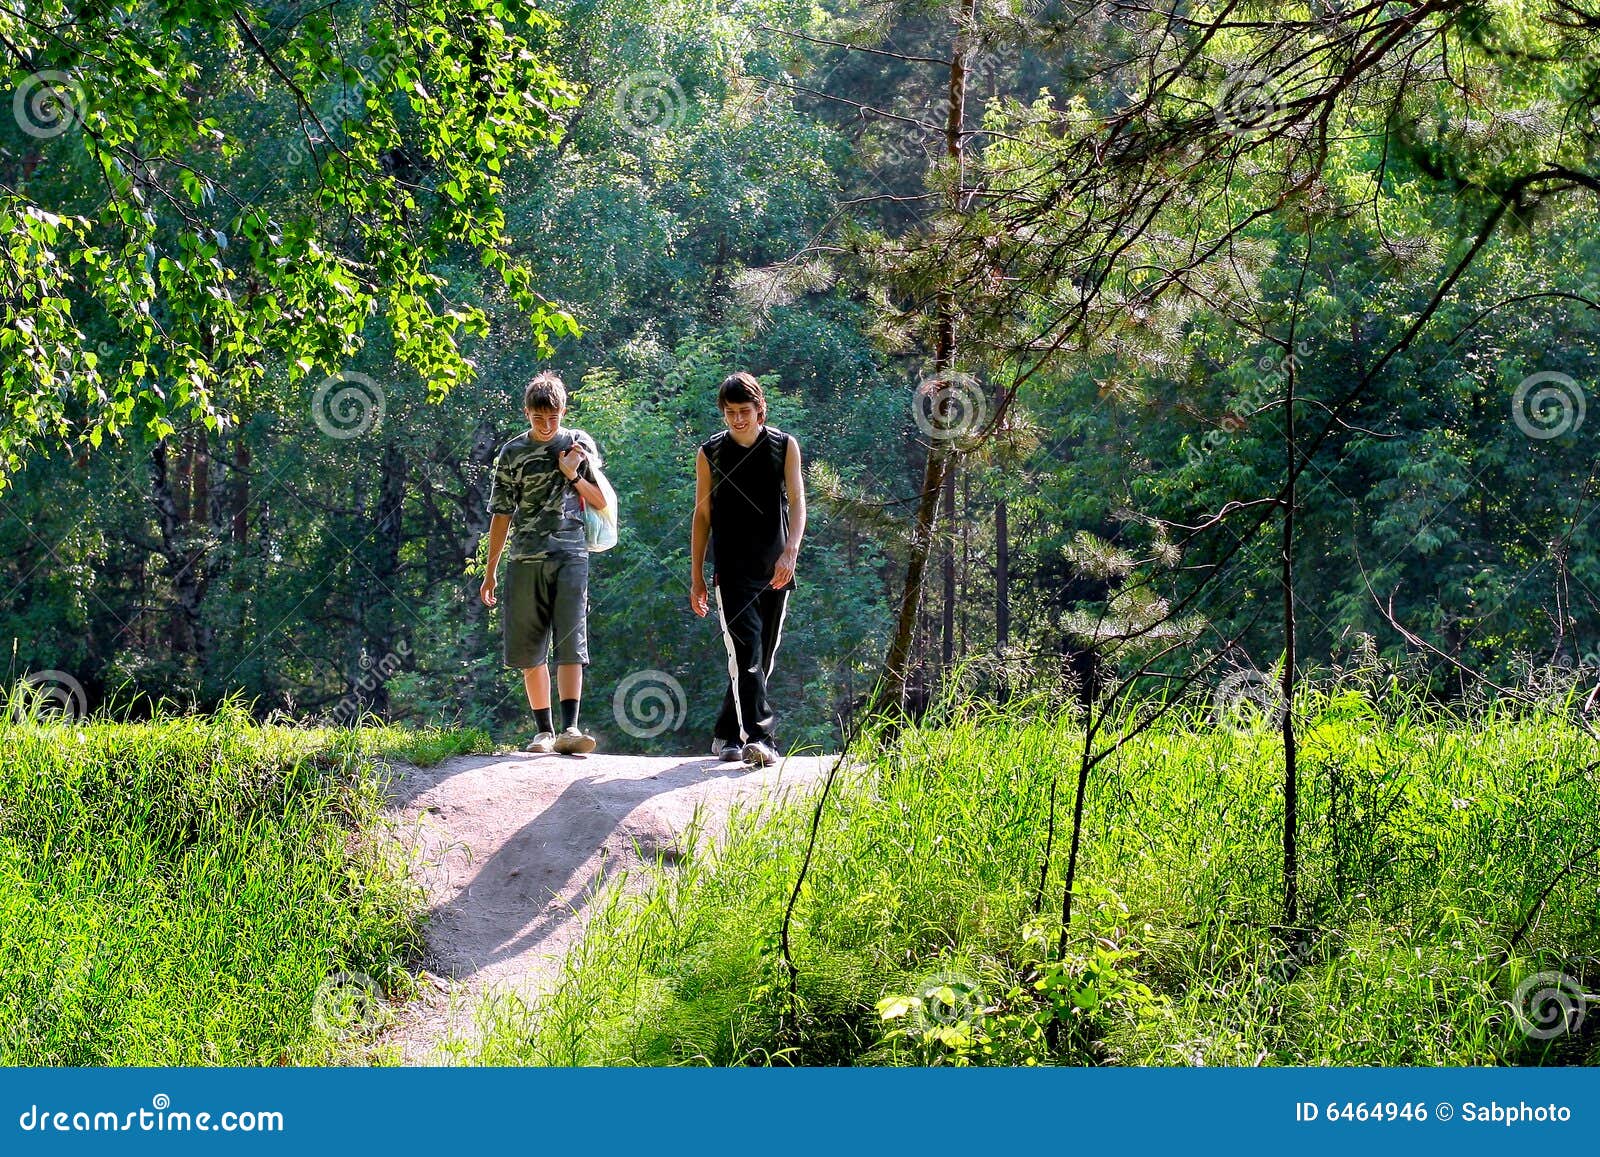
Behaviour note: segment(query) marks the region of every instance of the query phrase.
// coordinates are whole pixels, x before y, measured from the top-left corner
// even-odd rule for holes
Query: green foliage
[[[1524,975],[1557,969],[1591,986],[1600,940],[1591,883],[1565,868],[1574,852],[1594,845],[1597,795],[1588,736],[1496,708],[1461,717],[1423,709],[1414,690],[1371,688],[1355,678],[1298,702],[1302,733],[1301,853],[1308,933],[1298,940],[1274,925],[1281,896],[1281,746],[1272,728],[1211,724],[1202,712],[1174,716],[1134,739],[1089,785],[1074,925],[1064,955],[1055,951],[1064,836],[1059,830],[1041,916],[1032,909],[1052,777],[1069,775],[1060,758],[1082,744],[1072,716],[1041,713],[1033,703],[908,729],[873,748],[870,764],[841,772],[792,930],[802,1014],[798,1041],[781,1029],[787,977],[771,946],[809,830],[808,801],[736,814],[726,841],[652,874],[653,887],[635,900],[610,891],[592,901],[586,935],[548,998],[507,1015],[484,1042],[484,1063],[599,1064],[1486,1064],[1559,1062],[1592,1053],[1592,1038],[1531,1039],[1507,1010]],[[1514,945],[1524,913],[1542,913]]]
[[[261,255],[321,255],[275,267],[305,298],[292,308],[232,263],[254,261],[240,234],[195,273],[253,287],[263,342],[340,344],[339,368],[370,381],[367,426],[350,436],[331,435],[302,368],[265,353],[214,388],[207,402],[230,422],[151,403],[161,443],[110,441],[97,456],[29,458],[7,497],[0,631],[19,640],[11,671],[70,670],[98,702],[129,704],[144,696],[206,707],[239,690],[256,708],[346,721],[357,712],[514,732],[529,723],[518,677],[499,663],[499,613],[479,606],[488,463],[521,425],[520,388],[540,368],[560,371],[574,395],[570,421],[596,433],[622,497],[623,542],[592,567],[592,672],[584,715],[612,749],[702,747],[726,679],[721,638],[687,610],[688,524],[695,446],[717,429],[714,386],[732,368],[754,368],[774,394],[773,420],[799,437],[809,462],[831,466],[880,501],[900,487],[877,456],[909,426],[902,393],[860,332],[861,308],[839,293],[793,302],[757,331],[730,304],[727,284],[737,271],[801,246],[827,214],[842,141],[762,79],[782,63],[733,16],[708,20],[703,9],[618,2],[567,9],[560,23],[533,9],[473,8],[470,24],[435,27],[444,9],[415,9],[406,27],[345,28],[347,12],[290,20],[265,43],[311,98],[308,110],[285,96],[241,26],[223,19],[211,87],[230,98],[215,115],[226,138],[257,143],[216,176],[258,181],[277,233],[256,238]],[[838,711],[857,696],[881,649],[896,568],[890,543],[816,503],[778,669],[787,743],[830,744]],[[687,708],[674,729],[642,741],[614,725],[613,693],[628,674],[652,669],[682,681]],[[537,327],[489,250],[502,251],[584,328]],[[132,347],[107,312],[91,335],[106,382],[122,381]],[[205,328],[224,305],[194,286],[183,323]],[[85,150],[82,126],[38,146],[69,160]],[[37,197],[79,189],[40,165],[32,189]],[[453,336],[416,319],[424,299],[453,320]],[[370,316],[383,278],[403,285]],[[345,205],[319,183],[332,182],[358,216],[345,232]],[[222,213],[228,201],[220,183],[215,203],[184,211]],[[310,280],[343,278],[318,301]],[[426,37],[426,69],[406,54]],[[763,19],[793,19],[781,5],[767,5]],[[147,374],[169,372],[150,354]]]
[[[387,1002],[413,995],[412,965],[420,945],[421,891],[375,831],[386,778],[374,755],[430,761],[461,750],[482,749],[482,736],[384,730],[318,731],[254,725],[236,703],[209,717],[166,717],[139,724],[94,720],[65,725],[29,712],[15,696],[0,717],[0,737],[9,755],[0,770],[0,948],[8,964],[0,973],[0,1060],[12,1065],[146,1065],[332,1063],[355,1057],[390,1015]]]
[[[1139,981],[1132,965],[1140,954],[1097,939],[1059,959],[1048,958],[1047,946],[1051,941],[1046,924],[1036,918],[1022,929],[1021,976],[987,973],[982,983],[943,970],[910,995],[891,995],[878,1000],[876,1010],[889,1027],[878,1052],[865,1059],[925,1065],[1035,1065],[1052,1061],[1051,1033],[1059,1039],[1054,1047],[1081,1063],[1096,1064],[1104,1058],[1103,1038],[1119,1026],[1133,1026],[1161,1014],[1170,1002]],[[986,995],[985,983],[999,994],[992,999]]]
[[[790,742],[825,745],[878,664],[903,576],[925,434],[913,421],[914,344],[872,344],[949,284],[990,414],[1030,363],[1005,338],[1078,309],[1083,284],[1105,287],[1086,341],[1057,350],[1009,401],[991,440],[960,456],[955,520],[939,525],[933,568],[953,554],[952,652],[1052,678],[1089,640],[1151,626],[1168,607],[1187,607],[1177,632],[1238,633],[1260,666],[1283,649],[1272,500],[1283,484],[1283,394],[1293,371],[1302,449],[1352,382],[1419,317],[1494,192],[1528,165],[1572,161],[1585,136],[1551,136],[1552,119],[1589,101],[1592,66],[1538,3],[1494,10],[1464,50],[1488,104],[1476,113],[1409,99],[1402,133],[1363,99],[1341,104],[1316,174],[1162,301],[1145,298],[1175,236],[1210,235],[1236,221],[1232,201],[1273,196],[1299,145],[1279,140],[1240,166],[1166,172],[1184,191],[1118,266],[1075,279],[1056,266],[1085,204],[1061,183],[1071,151],[1104,130],[1123,90],[1090,78],[1143,43],[1135,27],[1100,22],[1049,30],[1014,4],[981,11],[974,48],[967,183],[984,191],[957,220],[914,208],[951,179],[930,167],[947,76],[917,61],[756,32],[753,20],[937,57],[949,49],[948,13],[913,5],[856,13],[776,2],[728,13],[619,0],[561,10],[454,1],[392,15],[133,9],[126,29],[94,10],[54,39],[8,15],[19,75],[54,70],[72,107],[56,136],[15,132],[0,228],[20,275],[0,337],[14,451],[61,441],[95,455],[17,457],[0,538],[0,637],[17,640],[11,671],[71,670],[96,702],[148,696],[209,706],[240,690],[260,709],[329,715],[346,709],[509,731],[527,724],[520,687],[498,662],[498,616],[475,602],[488,461],[521,424],[516,396],[532,371],[556,367],[611,458],[628,518],[619,550],[596,561],[590,721],[606,727],[612,693],[634,671],[664,671],[685,688],[681,727],[643,741],[612,729],[611,747],[676,747],[708,727],[722,681],[719,639],[686,611],[687,502],[694,446],[716,427],[708,391],[732,367],[759,372],[808,456],[813,521],[778,675]],[[1600,564],[1589,520],[1594,419],[1546,440],[1528,437],[1511,417],[1518,384],[1545,370],[1589,380],[1598,313],[1570,297],[1595,281],[1582,206],[1551,193],[1490,241],[1426,330],[1378,376],[1298,478],[1299,660],[1328,664],[1366,635],[1396,661],[1408,650],[1372,597],[1446,654],[1501,681],[1519,679],[1533,653],[1573,667],[1600,654],[1589,623]],[[384,404],[366,434],[330,437],[308,407],[315,375],[335,368],[372,379]],[[1193,119],[1256,35],[1234,27],[1208,47],[1157,113]],[[942,680],[942,590],[924,596],[915,663],[928,684]],[[1019,232],[991,205],[1011,194],[1051,208]],[[810,65],[850,104],[809,99],[789,86]],[[1441,660],[1428,675],[1436,695],[1461,696],[1461,675]],[[741,289],[766,285],[769,301],[753,311]]]
[[[579,100],[547,53],[555,21],[531,5],[493,0],[448,0],[409,7],[398,18],[382,10],[282,13],[274,6],[139,5],[115,10],[52,1],[0,15],[6,61],[19,98],[4,141],[26,175],[0,194],[0,241],[12,259],[0,361],[2,481],[21,465],[23,454],[57,440],[84,450],[126,430],[162,438],[187,417],[216,432],[229,428],[263,391],[340,370],[365,347],[369,318],[383,322],[397,358],[439,395],[473,373],[459,338],[488,330],[482,307],[457,304],[439,264],[468,251],[522,314],[527,333],[546,351],[553,336],[576,335],[575,321],[536,291],[531,266],[513,256],[500,200],[506,189],[505,160],[561,138],[556,112]]]

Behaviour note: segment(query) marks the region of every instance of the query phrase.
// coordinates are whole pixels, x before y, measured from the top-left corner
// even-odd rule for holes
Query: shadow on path
[[[701,757],[661,768],[661,762],[609,757],[605,768],[583,775],[582,759],[532,755],[514,759],[513,767],[535,782],[548,770],[551,788],[575,770],[582,778],[572,778],[555,797],[471,870],[463,886],[431,912],[430,938],[440,970],[460,980],[525,955],[579,915],[612,872],[663,857],[670,863],[678,853],[678,833],[689,824],[697,801],[712,795],[729,800],[743,793],[732,786],[758,769]],[[709,788],[707,792],[683,792],[662,815],[652,805],[657,798],[690,786]]]

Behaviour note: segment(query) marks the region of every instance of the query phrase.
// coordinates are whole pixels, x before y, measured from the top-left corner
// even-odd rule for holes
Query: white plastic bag
[[[609,481],[601,471],[594,470],[596,482],[606,501],[604,509],[595,509],[585,502],[583,512],[587,545],[590,553],[599,553],[610,549],[616,545],[618,538],[617,496]]]

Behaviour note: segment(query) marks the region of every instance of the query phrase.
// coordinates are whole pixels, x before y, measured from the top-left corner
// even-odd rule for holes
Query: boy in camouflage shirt
[[[524,409],[530,429],[507,442],[498,453],[488,504],[491,515],[488,568],[479,596],[486,606],[496,606],[496,570],[507,541],[506,605],[502,614],[504,663],[522,671],[526,695],[536,718],[537,734],[525,747],[528,751],[580,754],[594,750],[597,741],[578,727],[583,671],[588,662],[586,623],[589,554],[583,520],[583,503],[601,510],[606,504],[593,470],[602,465],[598,447],[587,432],[560,427],[568,396],[559,376],[547,372],[538,374],[525,390]],[[560,701],[560,733],[553,726],[547,659],[553,634]]]

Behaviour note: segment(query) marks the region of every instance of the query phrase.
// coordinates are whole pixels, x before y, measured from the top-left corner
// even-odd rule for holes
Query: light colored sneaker
[[[742,752],[743,761],[757,767],[767,766],[778,762],[780,758],[779,754],[767,743],[763,741],[755,741],[744,745]]]
[[[563,754],[585,754],[593,751],[598,744],[594,737],[583,732],[576,726],[572,726],[555,736],[553,746],[555,752]]]
[[[524,746],[523,751],[538,753],[550,753],[555,750],[554,746],[555,736],[551,731],[540,731]]]
[[[742,760],[742,747],[737,741],[714,738],[711,747],[711,756],[725,763]]]

